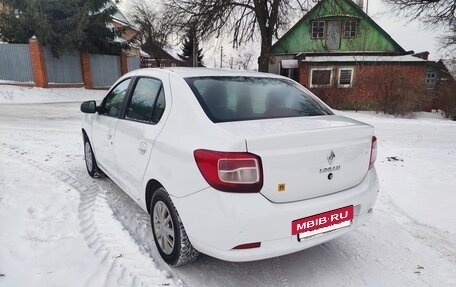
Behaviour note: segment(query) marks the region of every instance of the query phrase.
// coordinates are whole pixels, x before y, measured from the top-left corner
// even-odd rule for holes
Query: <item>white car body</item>
[[[237,72],[199,68],[172,68],[168,69],[140,69],[124,75],[117,83],[127,78],[150,77],[160,80],[164,89],[166,105],[160,121],[153,125],[121,118],[108,117],[97,113],[85,115],[82,128],[93,147],[93,151],[100,169],[147,212],[150,198],[146,190],[160,186],[165,188],[174,204],[191,243],[195,249],[205,254],[228,261],[248,261],[269,258],[299,251],[335,238],[363,224],[371,215],[379,190],[377,175],[374,167],[370,168],[373,131],[372,126],[338,115],[307,117],[294,117],[215,123],[209,119],[185,79],[191,77],[265,77],[273,79],[288,79],[277,75],[248,72]],[[229,152],[250,152],[261,157],[263,180],[261,191],[257,193],[233,193],[216,190],[204,178],[195,161],[194,151],[199,149]],[[293,221],[347,206],[354,206],[354,216],[349,226],[299,240],[297,235],[292,235],[291,228]],[[232,249],[237,246],[257,242],[262,243],[258,248]],[[313,96],[315,101],[323,105],[320,100]],[[335,177],[328,180],[330,172]],[[334,156],[330,162],[331,152]]]

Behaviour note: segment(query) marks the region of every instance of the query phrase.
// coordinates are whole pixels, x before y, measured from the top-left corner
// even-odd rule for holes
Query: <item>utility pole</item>
[[[220,68],[223,68],[223,46],[221,46],[220,62]]]
[[[192,53],[193,63],[193,67],[198,67],[197,54],[197,46],[196,37],[197,36],[193,35],[193,44]]]

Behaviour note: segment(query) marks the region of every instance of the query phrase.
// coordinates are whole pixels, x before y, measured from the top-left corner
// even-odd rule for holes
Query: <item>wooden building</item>
[[[444,65],[428,60],[429,53],[425,52],[416,54],[412,51],[406,51],[385,31],[363,11],[363,0],[355,2],[348,0],[321,0],[281,38],[272,47],[273,58],[269,66],[269,72],[285,75],[298,81],[328,103],[338,108],[362,108],[371,109],[379,100],[392,94],[396,97],[415,97],[411,101],[418,105],[420,109],[427,110],[438,107],[439,84],[442,80],[441,75],[447,75]]]

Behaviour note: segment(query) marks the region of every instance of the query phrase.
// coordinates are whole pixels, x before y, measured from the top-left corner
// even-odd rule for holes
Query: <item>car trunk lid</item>
[[[261,193],[270,200],[277,203],[303,200],[318,197],[345,190],[359,184],[365,176],[369,167],[370,153],[373,130],[372,126],[342,116],[332,115],[330,116],[300,117],[218,123],[219,126],[245,139],[247,151],[256,154],[261,157],[263,167],[264,183]]]

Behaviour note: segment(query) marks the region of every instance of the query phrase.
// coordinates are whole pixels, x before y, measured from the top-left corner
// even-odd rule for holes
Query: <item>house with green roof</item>
[[[321,0],[300,20],[273,45],[272,50],[273,58],[269,65],[269,72],[284,75],[292,78],[311,90],[318,96],[337,108],[351,108],[357,106],[363,107],[369,105],[382,96],[378,86],[384,84],[388,81],[401,82],[408,92],[416,94],[416,100],[422,109],[428,109],[432,108],[439,80],[439,70],[441,66],[427,59],[429,53],[425,52],[416,54],[412,51],[406,51],[383,29],[364,12],[363,8],[364,0],[339,0]],[[383,89],[383,94],[389,93]]]

